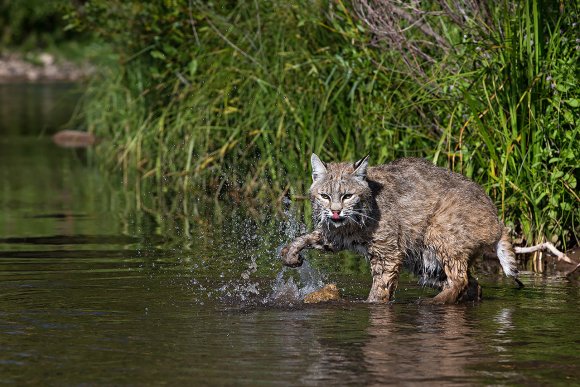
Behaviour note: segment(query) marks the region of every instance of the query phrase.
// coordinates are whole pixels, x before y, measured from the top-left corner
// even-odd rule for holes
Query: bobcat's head
[[[313,217],[315,224],[319,227],[331,228],[347,225],[357,226],[363,228],[370,217],[371,190],[367,181],[368,156],[354,163],[332,163],[326,164],[321,161],[317,155],[312,154],[311,158],[313,183],[310,188],[310,192],[313,211]]]

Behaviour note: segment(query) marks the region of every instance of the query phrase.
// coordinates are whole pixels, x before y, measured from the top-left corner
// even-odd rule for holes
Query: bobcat
[[[351,250],[364,255],[370,262],[373,281],[367,302],[385,302],[391,299],[396,288],[401,267],[405,266],[419,276],[421,283],[441,289],[440,293],[429,301],[433,303],[455,303],[459,301],[481,299],[481,288],[469,272],[469,266],[478,254],[497,256],[506,275],[513,277],[518,283],[515,258],[508,231],[498,219],[496,207],[480,186],[461,175],[436,166],[425,160],[416,158],[403,158],[384,165],[368,167],[368,156],[354,163],[324,163],[313,153],[311,157],[313,182],[310,191],[315,231],[296,238],[281,250],[282,261],[286,266],[295,267],[302,265],[301,249],[313,248],[329,251]]]

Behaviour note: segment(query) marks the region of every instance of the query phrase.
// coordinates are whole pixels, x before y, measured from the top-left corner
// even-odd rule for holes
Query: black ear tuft
[[[371,156],[367,154],[365,157],[355,162],[353,166],[355,170],[364,162],[369,160],[367,159]]]
[[[353,175],[358,178],[365,179],[366,179],[366,171],[367,173],[369,155],[366,155],[365,157],[361,159],[354,163],[353,167],[354,169]]]

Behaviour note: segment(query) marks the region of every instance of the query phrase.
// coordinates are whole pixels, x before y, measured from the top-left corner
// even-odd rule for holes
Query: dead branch
[[[534,252],[539,251],[548,251],[554,255],[560,260],[572,264],[578,264],[572,260],[564,253],[558,250],[552,243],[548,242],[544,242],[544,243],[529,247],[515,247],[514,250],[516,254],[525,254]]]
[[[544,242],[544,243],[529,247],[515,247],[514,250],[516,254],[525,254],[534,252],[539,251],[548,251],[552,254],[556,256],[558,260],[571,264],[576,265],[573,269],[567,272],[566,275],[568,277],[580,268],[580,264],[576,262],[571,259],[564,253],[558,250],[552,243],[548,242]]]
[[[420,78],[424,76],[426,68],[446,54],[454,50],[454,46],[440,26],[440,18],[445,18],[460,28],[465,34],[474,35],[473,39],[482,40],[481,33],[487,35],[487,30],[480,28],[474,29],[473,26],[486,26],[490,21],[490,13],[486,2],[479,0],[438,0],[426,3],[415,0],[410,1],[396,0],[358,0],[351,3],[359,20],[365,25],[372,36],[371,44],[380,47],[399,52],[406,65]]]

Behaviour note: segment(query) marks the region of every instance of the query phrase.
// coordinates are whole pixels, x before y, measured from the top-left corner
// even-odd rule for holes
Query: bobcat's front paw
[[[293,247],[291,243],[281,249],[280,254],[284,265],[293,268],[301,266],[303,263],[303,258],[300,254],[300,250]]]

